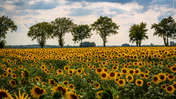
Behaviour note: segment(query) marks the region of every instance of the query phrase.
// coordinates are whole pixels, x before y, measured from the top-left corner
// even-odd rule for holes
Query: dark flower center
[[[5,92],[0,92],[0,99],[5,98],[3,97],[8,97],[7,93]]]

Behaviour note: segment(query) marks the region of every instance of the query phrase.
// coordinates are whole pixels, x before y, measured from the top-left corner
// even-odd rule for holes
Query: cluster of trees
[[[112,21],[112,19],[106,16],[100,16],[93,24],[89,25],[85,24],[86,25],[80,25],[74,24],[70,18],[63,17],[61,18],[57,18],[54,20],[50,22],[41,22],[34,25],[30,27],[28,32],[27,35],[33,39],[31,40],[37,40],[42,49],[45,45],[47,39],[53,38],[57,38],[58,40],[59,46],[62,47],[64,46],[64,40],[63,38],[65,34],[70,32],[73,36],[73,41],[76,43],[80,42],[80,45],[83,44],[83,40],[87,38],[90,38],[92,34],[91,31],[96,31],[100,36],[103,42],[103,46],[105,47],[107,42],[107,37],[112,34],[118,34],[119,27],[116,23]],[[164,42],[165,46],[169,46],[169,39],[176,39],[176,23],[174,19],[170,16],[168,18],[164,18],[158,23],[153,23],[151,29],[154,29],[155,31],[153,35],[156,36],[162,37]],[[137,46],[141,46],[143,40],[148,39],[147,33],[148,29],[146,28],[147,24],[143,22],[139,23],[141,24],[135,24],[131,26],[129,33],[130,42],[134,43],[135,42]],[[16,31],[17,27],[11,19],[5,16],[1,16],[3,17],[0,17],[0,42],[3,42],[6,37],[7,31],[11,30],[12,31]],[[2,45],[5,43],[2,43],[1,47]]]

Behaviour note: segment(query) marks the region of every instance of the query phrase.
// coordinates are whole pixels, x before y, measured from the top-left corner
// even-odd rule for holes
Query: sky
[[[40,22],[50,22],[60,17],[67,17],[71,19],[75,24],[86,24],[90,25],[96,21],[100,16],[107,16],[111,18],[116,24],[120,26],[119,31],[118,29],[118,34],[108,36],[108,40],[107,45],[120,45],[126,43],[133,44],[129,42],[129,30],[131,25],[143,22],[147,23],[147,27],[148,31],[147,34],[149,39],[142,42],[143,45],[152,44],[150,43],[157,44],[163,44],[162,38],[158,38],[157,36],[153,36],[154,30],[151,29],[151,25],[154,23],[158,23],[161,19],[166,17],[171,16],[176,20],[176,0],[0,0],[0,16],[4,15],[9,17],[14,21],[18,28],[16,32],[8,32],[6,40],[8,45],[26,45],[37,44],[36,40],[32,41],[27,35],[30,27]],[[93,36],[92,34],[91,38],[82,41],[86,41],[95,42],[97,46],[103,44],[102,40],[98,34],[94,31],[92,31]],[[74,43],[72,39],[73,39],[71,33],[67,33],[64,37],[64,45],[79,45],[79,43]],[[47,45],[58,45],[58,41],[57,38],[47,40]]]

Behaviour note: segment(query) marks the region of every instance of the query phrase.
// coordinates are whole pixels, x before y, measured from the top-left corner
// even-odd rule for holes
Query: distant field
[[[11,99],[20,96],[18,92],[25,95],[21,97],[39,98],[42,99],[110,99],[172,99],[176,98],[176,47],[92,47],[88,48],[47,48],[39,49],[41,48],[27,49],[0,49],[0,98],[7,97]]]

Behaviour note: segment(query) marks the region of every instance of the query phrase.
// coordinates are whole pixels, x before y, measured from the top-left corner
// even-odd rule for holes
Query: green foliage
[[[117,34],[118,32],[117,31],[119,28],[119,26],[115,23],[112,21],[112,19],[105,16],[105,17],[100,16],[100,18],[91,25],[93,30],[95,30],[100,36],[102,38],[104,47],[107,45],[105,45],[107,41],[107,36],[109,36],[111,34]]]
[[[73,24],[72,20],[69,19],[71,18],[62,17],[64,18],[57,18],[53,21],[51,22],[53,26],[53,32],[52,37],[57,37],[58,39],[58,40],[60,47],[63,47],[64,45],[64,39],[63,38],[66,33],[70,32],[74,24]]]
[[[1,40],[0,43],[0,48],[5,48],[5,45],[6,41],[5,40]]]
[[[0,41],[3,37],[5,40],[7,32],[11,30],[11,32],[16,31],[17,30],[17,26],[15,24],[11,19],[6,16],[1,16],[0,19]]]
[[[146,28],[146,24],[142,22],[138,25],[139,24],[136,24],[132,25],[129,32],[130,32],[129,36],[130,38],[130,42],[133,42],[131,43],[136,42],[136,46],[141,46],[142,40],[148,39],[148,36],[146,35],[147,29]]]
[[[91,27],[90,29],[88,25],[79,25],[74,27],[73,27],[72,31],[73,39],[74,42],[79,42],[80,40],[82,44],[82,40],[88,38],[92,37],[91,36],[90,31],[91,33]]]
[[[33,39],[31,40],[35,40],[36,39],[40,45],[42,49],[45,45],[46,44],[46,40],[51,37],[51,32],[52,34],[53,29],[51,24],[47,22],[43,22],[36,24],[30,27],[29,30],[29,31],[27,35]]]
[[[80,45],[80,47],[95,47],[97,45],[93,42],[82,42]]]
[[[176,23],[174,19],[170,16],[167,18],[163,18],[158,24],[154,23],[156,24],[152,24],[151,29],[154,29],[155,31],[153,35],[155,36],[159,36],[159,37],[163,38],[165,46],[169,46],[169,38],[175,38],[176,32]]]

